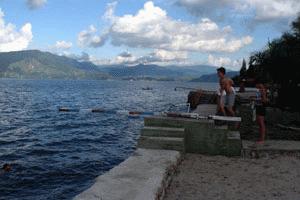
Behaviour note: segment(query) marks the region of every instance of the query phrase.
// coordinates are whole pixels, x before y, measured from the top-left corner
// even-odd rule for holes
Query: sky
[[[267,42],[279,37],[286,31],[290,30],[290,23],[295,20],[300,10],[300,0],[151,0],[121,0],[117,1],[99,0],[0,0],[0,52],[36,49],[74,58],[80,61],[90,61],[100,65],[111,65],[120,64],[131,65],[140,64],[177,65],[183,67],[187,65],[203,65],[224,66],[233,70],[239,70],[243,59],[248,59],[252,52],[261,50],[266,47]]]

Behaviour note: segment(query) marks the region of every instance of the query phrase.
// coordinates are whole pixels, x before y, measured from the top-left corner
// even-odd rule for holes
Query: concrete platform
[[[266,140],[264,144],[257,144],[253,141],[242,140],[243,151],[243,156],[246,157],[250,158],[267,157],[274,154],[291,154],[300,155],[300,141],[280,140]]]
[[[177,166],[181,159],[181,155],[178,151],[164,150],[138,149],[133,154],[133,155],[119,165],[115,167],[108,172],[98,177],[94,185],[73,199],[77,200],[151,200],[162,199],[166,188],[170,182],[170,178],[174,173]]]

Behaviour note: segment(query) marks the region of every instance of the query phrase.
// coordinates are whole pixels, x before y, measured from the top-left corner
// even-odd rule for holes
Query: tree
[[[246,62],[245,59],[243,59],[242,66],[240,70],[240,78],[242,79],[246,77],[247,70],[246,66]]]
[[[293,23],[292,21],[292,29],[294,32],[295,36],[300,37],[300,13],[297,18]]]
[[[280,106],[285,107],[289,107],[295,110],[300,111],[300,98],[295,96],[295,94],[300,93],[300,70],[298,69],[300,65],[300,14],[297,19],[291,24],[292,31],[284,33],[280,38],[269,41],[265,48],[265,49],[254,53],[250,56],[249,61],[249,67],[246,73],[246,78],[262,79],[269,83],[275,83],[280,87],[279,94],[279,102]],[[243,73],[242,71],[243,65],[240,72],[241,78]]]

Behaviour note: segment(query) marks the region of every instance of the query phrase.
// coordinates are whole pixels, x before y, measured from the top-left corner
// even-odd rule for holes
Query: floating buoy
[[[68,112],[70,110],[67,108],[59,108],[59,111],[62,112]]]
[[[91,112],[105,112],[105,110],[100,108],[95,108],[97,109],[92,109]]]
[[[129,115],[139,115],[143,112],[136,111],[129,111]]]

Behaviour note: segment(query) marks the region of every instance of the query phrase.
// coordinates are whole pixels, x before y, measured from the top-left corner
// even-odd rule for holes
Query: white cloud
[[[185,52],[173,52],[162,50],[154,50],[153,52],[143,56],[136,56],[128,52],[123,52],[117,56],[113,59],[110,60],[110,64],[137,64],[141,63],[146,64],[165,64],[175,62],[177,63],[183,61],[187,59],[187,53]]]
[[[113,3],[109,3],[106,8],[106,11],[103,17],[105,19],[113,21],[115,19],[114,16],[114,11],[117,5],[117,2],[111,2]]]
[[[300,12],[300,4],[299,0],[236,0],[199,0],[178,0],[177,4],[187,9],[191,13],[198,16],[209,16],[213,18],[218,17],[226,18],[239,15],[239,16],[250,17],[255,21],[273,21],[285,18],[289,18],[294,17]]]
[[[57,41],[55,45],[54,44],[54,48],[59,49],[66,50],[71,48],[72,47],[72,43],[71,42],[61,41]]]
[[[208,64],[211,65],[219,67],[221,66],[226,67],[232,70],[239,70],[242,65],[242,60],[233,60],[228,57],[216,57],[212,55],[209,55],[208,58]]]
[[[65,52],[63,52],[59,55],[64,55],[64,56],[75,59],[81,62],[86,61],[88,61],[92,62],[92,56],[91,56],[87,53],[86,52],[82,52],[81,55],[74,54],[69,52],[63,51]]]
[[[212,55],[209,55],[208,58],[208,64],[215,66],[227,66],[231,64],[231,59],[227,57],[221,57],[217,58]]]
[[[143,56],[138,57],[138,59],[134,62],[139,63],[154,64],[158,64],[163,65],[174,63],[178,64],[186,61],[188,57],[187,54],[187,52],[173,51],[169,51],[156,49],[153,52]]]
[[[145,3],[143,8],[134,15],[115,16],[113,10],[112,10],[116,5],[108,6],[108,10],[105,15],[107,18],[111,19],[111,25],[108,32],[102,36],[97,35],[94,27],[80,33],[78,38],[79,44],[90,44],[87,46],[97,47],[103,45],[107,38],[109,37],[113,45],[118,46],[122,45],[137,48],[150,48],[168,51],[185,52],[201,51],[204,52],[234,52],[246,45],[250,44],[253,40],[249,35],[241,38],[235,38],[231,36],[231,26],[220,27],[213,21],[207,18],[203,18],[197,23],[191,23],[173,19],[167,16],[167,12],[155,5],[150,1]],[[101,45],[92,45],[92,41],[94,37],[98,37],[98,41],[101,41]]]
[[[89,25],[91,26],[86,30],[81,31],[78,35],[78,39],[77,40],[79,45],[83,47],[92,47],[97,48],[95,47],[100,47],[105,44],[106,36],[104,35],[100,36],[96,34],[97,30],[93,25]]]
[[[151,1],[144,4],[144,8],[139,11],[136,15],[126,15],[122,17],[116,17],[111,27],[110,36],[114,45],[124,45],[132,47],[153,48],[171,51],[195,51],[212,52],[216,51],[229,52],[233,52],[238,50],[245,45],[248,45],[250,40],[250,36],[246,36],[246,38],[232,39],[229,35],[231,29],[229,26],[221,28],[214,22],[207,18],[203,18],[199,22],[194,24],[171,19],[164,10],[155,6]]]
[[[159,50],[155,50],[153,54],[153,56],[157,58],[162,61],[179,61],[186,60],[188,58],[187,53],[188,52],[171,51]]]
[[[26,49],[31,41],[33,36],[32,33],[31,29],[32,27],[30,23],[27,23],[24,25],[22,27],[19,31],[15,30],[16,29],[15,25],[11,24],[12,23],[5,24],[4,18],[4,14],[0,8],[0,52],[16,51]]]
[[[134,65],[142,63],[145,64],[156,64],[163,65],[172,64],[177,63],[175,64],[185,63],[187,60],[187,53],[185,52],[170,52],[163,50],[155,50],[152,52],[142,56],[138,56],[134,55],[128,51],[122,52],[115,57],[110,59],[101,59],[94,57],[96,56],[89,55],[85,56],[85,61],[89,61],[94,63],[98,65],[113,65],[117,64],[124,65]],[[78,60],[82,58],[85,55],[83,54],[80,56],[76,55],[67,55],[70,57],[74,58]]]
[[[120,54],[115,58],[110,61],[112,65],[113,64],[136,64],[138,58],[131,54],[131,53],[128,52],[124,52]]]
[[[47,3],[47,0],[27,0],[27,2],[26,2],[28,7],[31,9],[37,9],[41,7]]]

